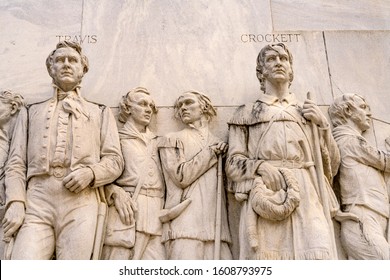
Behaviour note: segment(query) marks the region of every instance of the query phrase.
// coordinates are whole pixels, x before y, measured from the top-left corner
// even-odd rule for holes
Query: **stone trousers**
[[[70,191],[62,185],[63,178],[57,178],[53,176],[44,175],[31,178],[28,184],[26,214],[24,222],[16,237],[11,259],[45,260],[54,258],[60,260],[83,260],[91,258],[96,228],[98,203],[96,190],[88,187],[77,194]]]
[[[362,260],[384,260],[389,259],[390,250],[390,246],[386,238],[386,230],[388,219],[376,212],[362,205],[354,205],[350,212],[358,216],[361,221],[357,222],[352,220],[346,220],[341,223],[341,241],[349,259]]]

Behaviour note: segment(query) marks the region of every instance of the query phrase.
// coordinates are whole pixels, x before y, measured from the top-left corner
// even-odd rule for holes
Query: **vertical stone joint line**
[[[272,7],[272,0],[269,0],[270,15],[271,19],[272,32],[273,32],[275,31],[274,24],[273,12]]]
[[[82,5],[81,3],[82,7],[81,12],[81,16],[80,31],[80,38],[82,38],[83,34],[83,22],[84,8],[84,4],[85,0],[82,0]]]
[[[333,87],[332,75],[331,75],[329,59],[328,54],[326,40],[325,31],[322,31],[324,45],[326,58],[328,73],[331,89],[332,98],[334,99],[335,98],[334,94]]]

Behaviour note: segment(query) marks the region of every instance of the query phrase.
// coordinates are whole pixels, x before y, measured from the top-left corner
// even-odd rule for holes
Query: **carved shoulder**
[[[251,125],[259,122],[259,115],[261,111],[262,107],[262,103],[258,101],[255,101],[257,102],[245,104],[238,107],[233,116],[228,122],[228,124],[237,125]]]
[[[176,148],[183,149],[183,144],[181,140],[173,134],[168,134],[168,135],[161,137],[158,138],[158,147],[161,148]]]
[[[52,99],[50,97],[49,99],[45,99],[45,100],[33,103],[27,104],[26,107],[28,109],[33,108],[31,107],[42,105]]]

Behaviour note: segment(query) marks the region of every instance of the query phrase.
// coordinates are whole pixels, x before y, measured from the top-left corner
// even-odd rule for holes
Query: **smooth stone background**
[[[274,28],[277,30],[385,30],[390,28],[390,2],[386,0],[295,0],[271,0],[271,8]]]

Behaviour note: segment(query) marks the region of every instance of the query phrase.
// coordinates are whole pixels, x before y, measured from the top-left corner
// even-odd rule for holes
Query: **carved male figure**
[[[202,93],[191,91],[183,94],[176,101],[174,106],[175,116],[186,126],[183,130],[167,135],[160,145],[160,153],[167,190],[165,208],[169,211],[165,218],[167,222],[164,224],[163,239],[166,246],[168,259],[214,259],[214,247],[216,242],[220,242],[220,249],[219,253],[221,259],[231,259],[231,253],[229,248],[230,236],[227,220],[226,208],[222,207],[221,219],[216,222],[217,186],[217,170],[218,156],[224,154],[227,149],[227,144],[214,136],[209,130],[208,123],[217,114],[209,98]],[[215,240],[217,222],[221,224],[221,240]],[[225,198],[222,191],[222,202]]]
[[[292,55],[284,44],[266,45],[258,55],[256,72],[263,91],[255,102],[239,107],[229,123],[229,148],[225,171],[230,181],[230,187],[235,193],[236,198],[242,203],[239,232],[240,248],[240,259],[336,259],[335,240],[331,218],[337,211],[338,207],[336,198],[329,184],[339,165],[339,154],[335,141],[331,136],[328,121],[311,99],[302,103],[288,90],[293,78]],[[324,164],[324,173],[316,177],[313,149],[314,145],[312,124],[316,125],[320,133],[319,137],[322,153],[320,158]],[[320,183],[322,183],[324,189],[320,191]]]
[[[164,195],[165,189],[157,147],[158,137],[148,128],[153,114],[157,113],[155,104],[147,89],[138,86],[123,96],[120,106],[119,121],[125,124],[119,130],[120,140],[125,163],[124,173],[116,181],[116,183],[109,186],[106,193],[109,203],[114,203],[122,222],[129,226],[134,223],[134,214],[136,210],[136,232],[134,250],[134,257],[130,247],[105,246],[103,250],[103,259],[146,259],[162,260],[166,259],[165,248],[161,241],[162,229],[162,224],[159,219],[159,215],[164,205]],[[133,198],[136,192],[137,197]]]
[[[0,92],[0,212],[0,217],[2,224],[1,234],[0,238],[8,243],[16,233],[23,221],[25,205],[26,201],[25,196],[26,171],[25,162],[25,156],[18,153],[20,149],[24,149],[26,137],[27,113],[22,96],[13,92],[5,90]],[[2,241],[1,246],[1,259],[3,256],[4,244]]]
[[[77,43],[64,41],[57,44],[56,49],[51,52],[46,61],[47,70],[53,81],[53,97],[48,100],[30,105],[28,110],[27,181],[27,202],[24,222],[16,238],[12,255],[12,259],[51,259],[55,253],[55,259],[91,259],[97,221],[98,201],[97,188],[112,182],[123,172],[123,161],[115,120],[109,108],[85,100],[81,95],[80,85],[83,76],[88,70],[88,60]]]
[[[362,96],[352,93],[348,93],[337,98],[328,110],[334,127],[333,134],[339,148],[341,156],[341,163],[339,173],[340,195],[342,211],[350,214],[350,218],[341,221],[341,241],[349,259],[389,259],[390,249],[389,241],[386,236],[389,219],[389,198],[383,172],[390,172],[390,153],[380,150],[369,144],[367,140],[361,134],[370,128],[371,118],[370,108]]]

